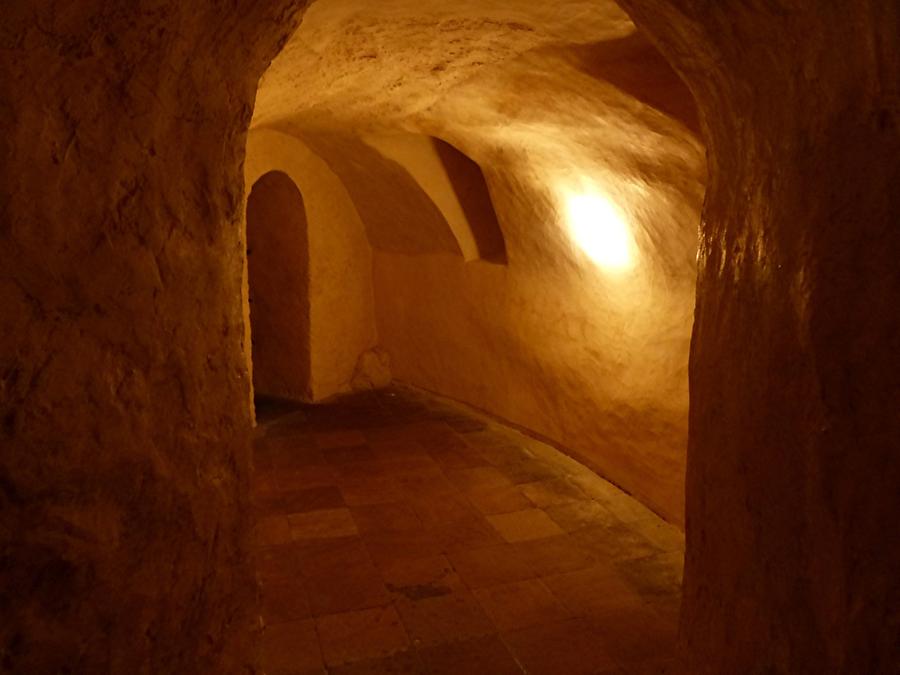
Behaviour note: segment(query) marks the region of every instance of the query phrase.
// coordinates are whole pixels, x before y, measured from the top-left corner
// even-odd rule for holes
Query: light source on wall
[[[635,245],[627,217],[611,200],[598,191],[588,190],[580,192],[566,192],[565,197],[565,208],[570,234],[574,242],[595,264],[609,271],[623,272],[635,267]]]

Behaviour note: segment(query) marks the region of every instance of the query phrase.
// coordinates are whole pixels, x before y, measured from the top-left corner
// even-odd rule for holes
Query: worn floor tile
[[[518,488],[514,486],[506,487],[486,487],[474,489],[467,492],[466,496],[479,512],[485,515],[496,515],[530,508],[532,504]]]
[[[450,643],[441,644],[421,650],[421,658],[426,663],[431,675],[521,675],[523,670],[512,656],[504,643],[495,635]]]
[[[538,509],[525,510],[490,516],[486,518],[507,542],[517,542],[564,534],[563,530],[542,511]]]
[[[593,566],[595,562],[594,558],[575,541],[567,535],[556,536],[520,542],[513,545],[521,559],[539,576],[555,575],[587,568]]]
[[[563,620],[573,616],[537,578],[523,581],[487,587],[475,590],[474,594],[485,611],[500,631],[514,630],[537,624]]]
[[[457,572],[469,588],[479,588],[532,578],[536,575],[531,568],[524,562],[517,549],[512,545],[504,543],[502,544],[451,553],[449,558]]]
[[[381,573],[388,591],[393,594],[414,600],[436,597],[464,590],[463,582],[448,559],[442,555],[428,557],[394,560],[381,567]]]
[[[316,619],[316,626],[325,663],[329,668],[356,661],[384,657],[404,650],[410,645],[406,632],[394,607],[390,606],[323,616]]]
[[[397,600],[397,607],[410,637],[416,646],[459,641],[465,639],[494,633],[496,629],[475,598],[468,591],[418,600]]]
[[[262,637],[262,663],[268,675],[292,675],[322,669],[323,663],[314,622],[309,620],[278,624],[266,627]]]
[[[616,670],[619,666],[606,650],[604,645],[596,636],[594,626],[584,619],[572,619],[562,622],[546,623],[502,634],[503,640],[529,675],[595,675]]]
[[[288,517],[292,540],[296,541],[312,539],[337,538],[358,535],[358,529],[349,509],[345,508],[338,508],[291,514]]]
[[[252,491],[258,577],[262,586],[263,658],[269,675],[356,675],[385,673],[503,675],[523,672],[552,675],[674,675],[675,634],[680,606],[683,534],[607,482],[518,433],[465,414],[460,407],[402,388],[356,395],[313,407],[293,404],[280,415],[263,418],[255,440],[257,470]]]

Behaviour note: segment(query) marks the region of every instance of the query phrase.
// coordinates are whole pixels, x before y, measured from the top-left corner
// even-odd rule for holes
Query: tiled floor
[[[268,675],[411,673],[503,675],[522,672],[547,675],[672,673],[675,669],[675,640],[683,550],[683,536],[636,502],[577,463],[545,445],[448,402],[400,388],[346,398],[328,406],[261,408],[254,482],[258,567],[263,596],[264,664]]]

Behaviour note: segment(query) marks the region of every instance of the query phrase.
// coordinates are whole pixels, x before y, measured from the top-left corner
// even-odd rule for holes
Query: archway
[[[252,380],[255,399],[270,397],[306,400],[310,395],[310,338],[308,233],[306,212],[301,192],[284,172],[272,171],[262,176],[253,186],[247,202],[247,248],[252,356]]]

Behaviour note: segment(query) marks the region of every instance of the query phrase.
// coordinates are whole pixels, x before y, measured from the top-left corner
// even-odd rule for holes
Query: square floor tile
[[[262,662],[267,675],[296,675],[300,672],[322,669],[323,663],[314,622],[309,620],[295,622],[283,623],[266,627],[262,639]]]
[[[423,529],[422,524],[412,506],[404,502],[397,502],[393,503],[377,504],[353,507],[351,511],[360,531],[363,535],[383,533],[398,533],[416,531]]]
[[[330,667],[361,660],[384,657],[407,648],[410,641],[393,605],[371,609],[319,617],[316,621],[316,625],[325,663]]]
[[[514,545],[521,559],[540,576],[559,574],[587,568],[595,564],[594,558],[575,541],[567,535],[556,536],[520,542]]]
[[[525,510],[490,516],[486,517],[491,524],[507,542],[517,542],[564,534],[561,528],[548,517],[546,513],[538,509]]]
[[[306,589],[303,579],[299,575],[289,578],[270,579],[261,586],[261,606],[262,616],[266,625],[307,619],[311,617],[311,613]]]
[[[291,542],[291,531],[290,524],[287,517],[283,515],[273,515],[258,519],[254,529],[254,539],[255,545],[260,547],[275,546]]]
[[[481,588],[487,586],[502,584],[531,578],[535,576],[533,571],[522,559],[517,549],[512,545],[503,543],[496,545],[451,553],[449,558],[457,572],[469,588]]]
[[[329,675],[432,675],[414,648],[403,651],[386,657],[348,663],[341,666],[333,667],[328,670]]]
[[[349,509],[345,508],[338,508],[290,514],[288,520],[290,524],[291,536],[294,541],[313,539],[336,538],[358,535],[358,529]]]
[[[545,512],[563,529],[567,532],[572,532],[582,529],[593,527],[608,527],[620,521],[600,504],[594,501],[582,501],[577,501],[553,505],[544,508]]]
[[[451,470],[446,472],[446,476],[454,485],[463,490],[470,490],[489,487],[503,487],[511,485],[509,479],[500,472],[497,468],[490,466],[484,466],[475,468]]]
[[[282,494],[280,499],[281,507],[286,514],[340,508],[344,506],[343,496],[337,486],[329,485],[292,491]]]
[[[465,591],[421,600],[397,600],[397,606],[408,633],[414,644],[427,646],[445,642],[452,642],[494,633],[496,629],[474,597]]]
[[[505,487],[487,487],[474,489],[467,492],[466,496],[479,512],[485,515],[496,515],[530,508],[532,504],[518,488],[513,486]]]
[[[620,611],[638,608],[643,605],[641,597],[611,568],[604,566],[596,566],[584,570],[546,577],[542,579],[544,583],[563,604],[572,612],[581,615],[600,615],[614,618]]]
[[[645,607],[628,608],[609,615],[600,617],[592,617],[592,622],[596,629],[596,634],[604,643],[607,651],[619,664],[627,667],[633,664],[654,663],[675,658],[677,646],[677,625],[667,622]]]
[[[572,619],[563,622],[538,624],[534,626],[502,634],[502,638],[518,661],[529,675],[593,675],[618,669],[617,663],[608,653],[589,622],[579,619]]]
[[[519,488],[535,506],[540,508],[577,501],[588,501],[587,497],[576,485],[564,478],[551,479],[521,484]]]
[[[315,442],[318,447],[322,449],[326,449],[365,445],[367,440],[365,436],[360,430],[348,429],[346,430],[338,430],[323,432],[318,432],[314,434]]]
[[[421,658],[428,665],[430,675],[520,675],[523,671],[512,656],[504,643],[495,634],[484,637],[450,643],[441,644],[421,650]]]
[[[406,497],[395,479],[388,477],[375,477],[341,480],[339,486],[344,502],[350,507],[389,503],[401,501]]]
[[[598,559],[614,561],[635,559],[663,553],[663,551],[626,524],[620,524],[607,527],[601,527],[587,528],[570,534],[584,549],[588,551]]]
[[[568,619],[571,615],[548,589],[537,579],[523,581],[477,589],[474,594],[485,611],[497,627],[504,631],[522,628],[537,624]]]
[[[444,555],[394,560],[380,567],[387,591],[410,600],[416,600],[444,595],[465,590],[462,581],[450,562]]]

